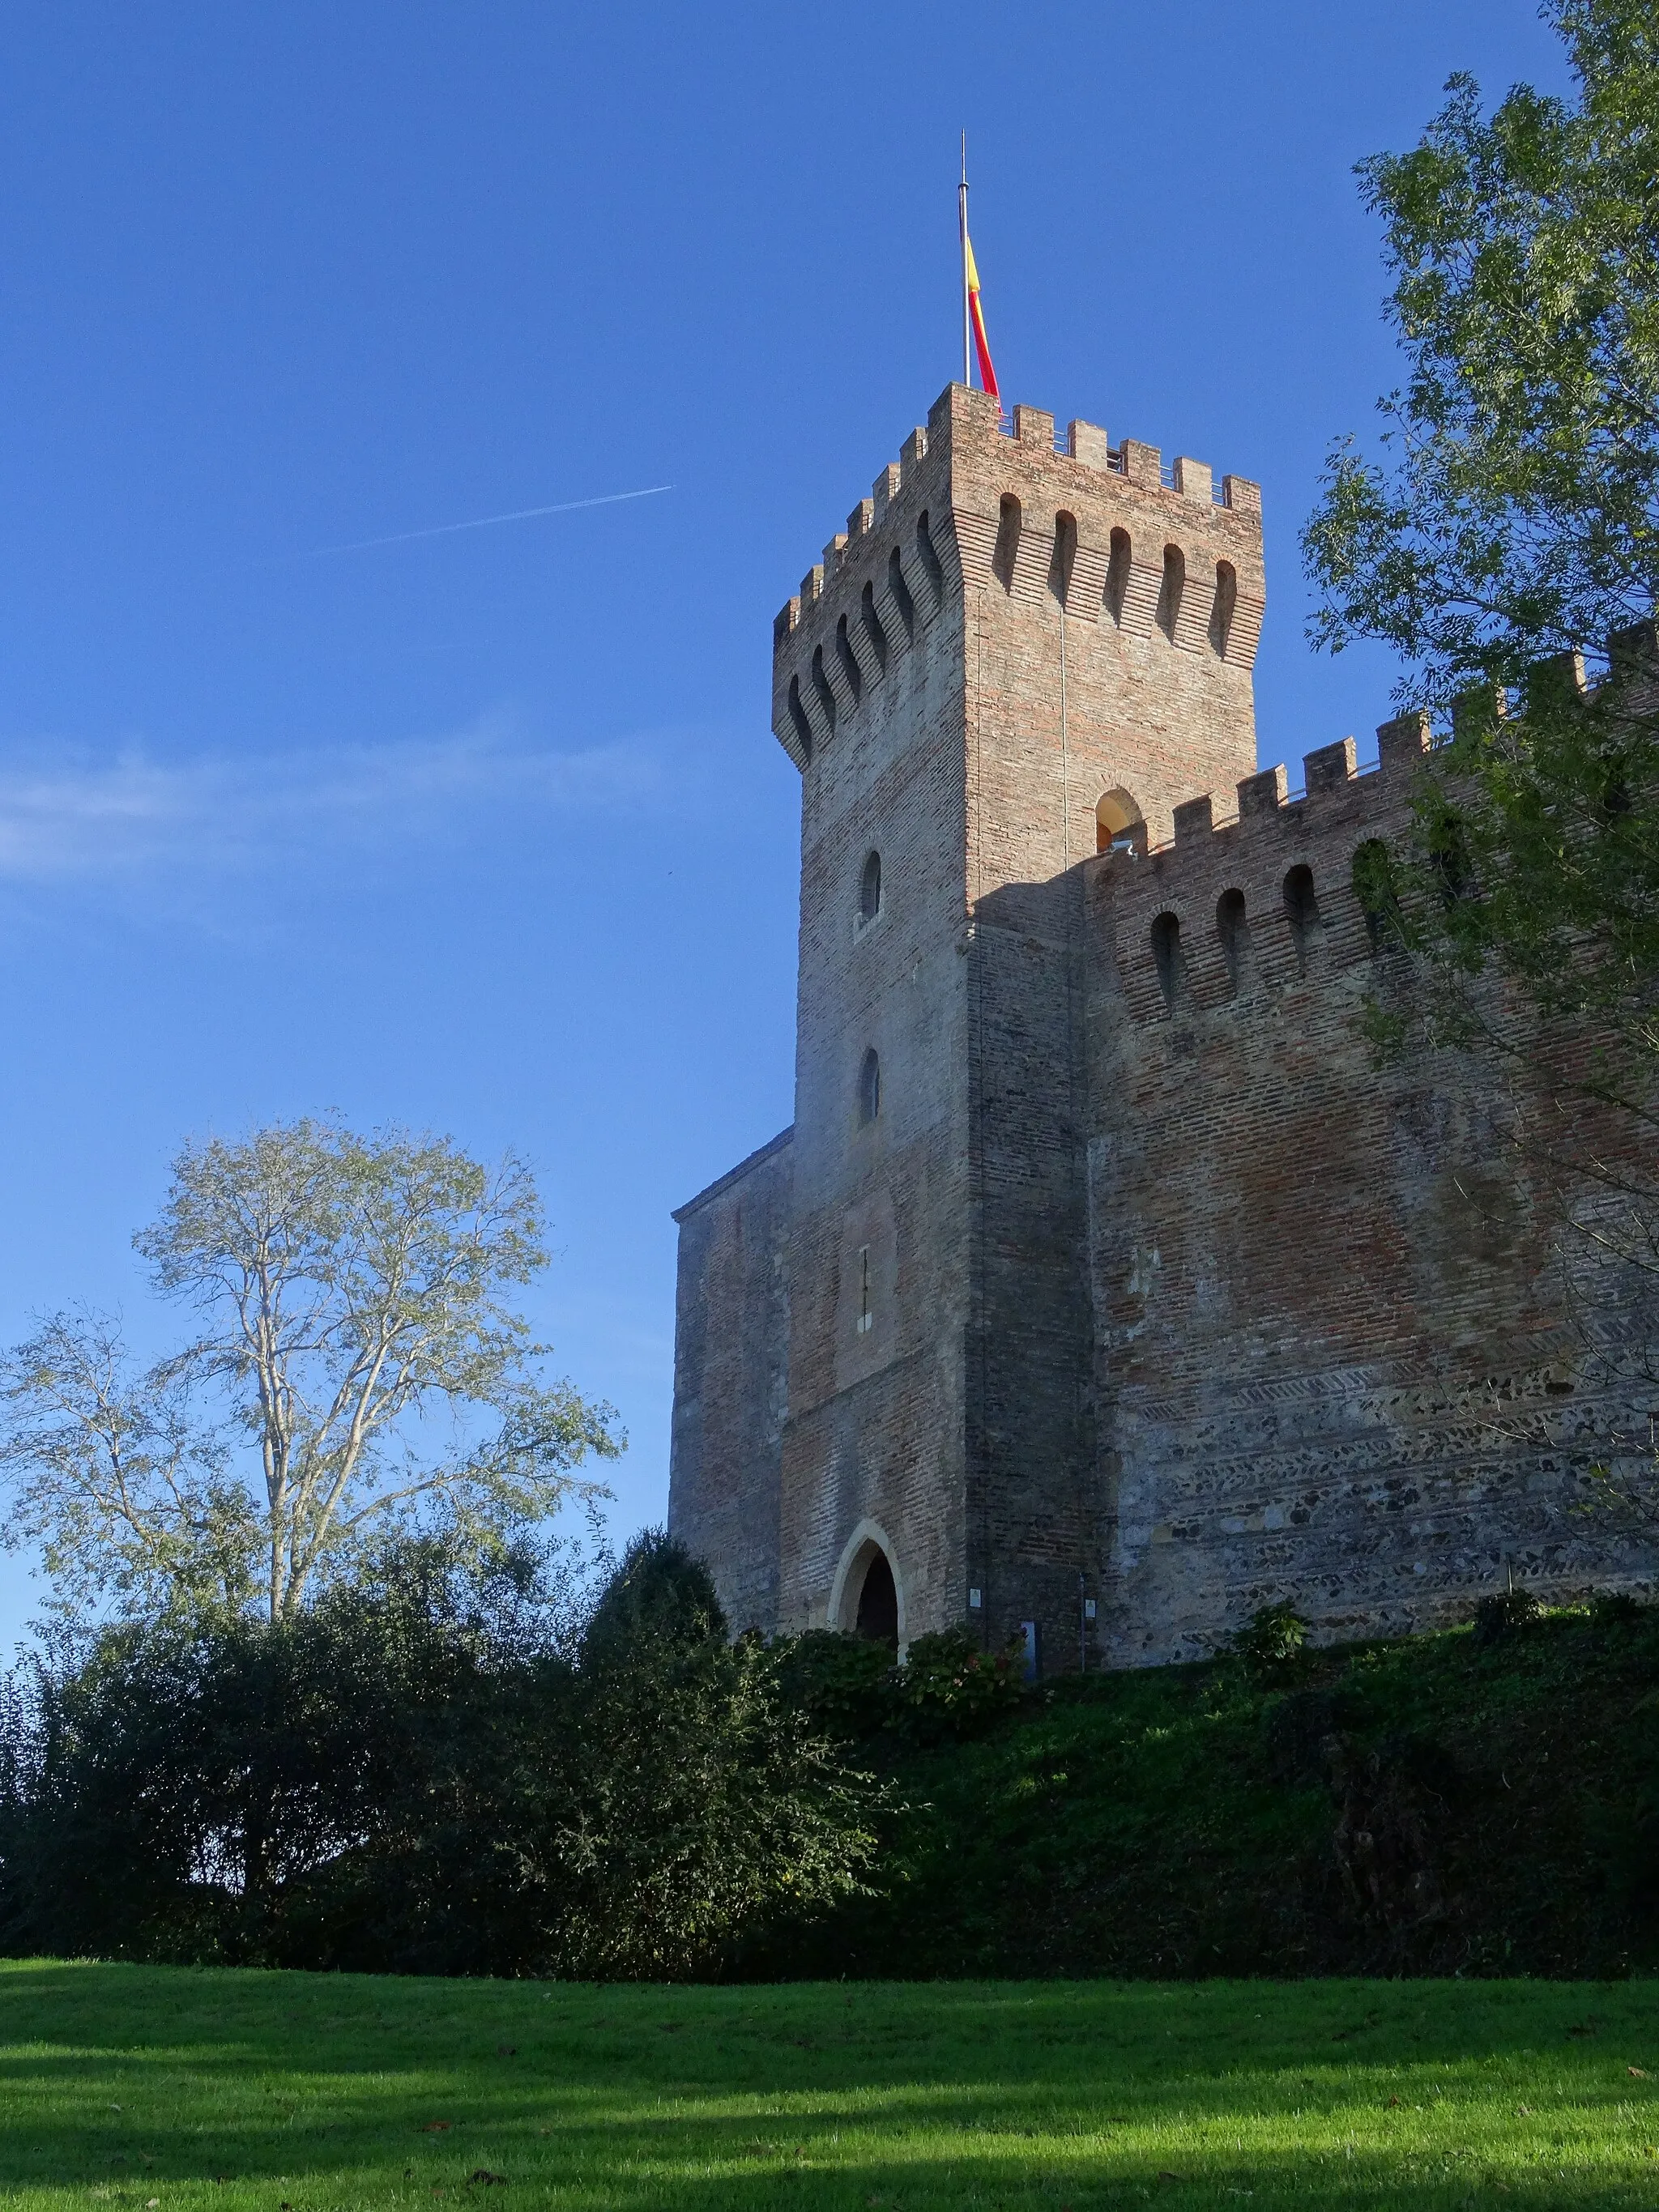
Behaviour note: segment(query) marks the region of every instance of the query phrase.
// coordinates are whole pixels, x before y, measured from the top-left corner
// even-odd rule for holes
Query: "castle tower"
[[[966,1621],[994,1643],[1033,1621],[1061,1664],[1075,1649],[1080,1591],[1096,1589],[1101,1566],[1074,945],[1084,862],[1104,842],[1164,843],[1178,801],[1255,769],[1251,669],[1264,600],[1257,489],[1130,441],[1018,408],[1008,437],[992,398],[952,385],[776,619],[773,726],[803,777],[796,1121],[793,1133],[683,1210],[682,1372],[678,1376],[674,1524],[720,1565],[740,1613],[788,1631],[818,1623],[914,1634]],[[734,1344],[708,1344],[708,1269],[774,1284],[767,1322],[749,1321],[743,1374]]]
[[[1373,997],[1413,988],[1359,864],[1407,842],[1428,732],[1420,716],[1383,726],[1376,769],[1360,772],[1352,738],[1306,752],[1298,794],[1281,768],[1256,772],[1251,670],[1264,601],[1257,489],[1131,441],[1018,408],[1006,436],[992,399],[952,386],[776,618],[773,724],[803,777],[796,1123],[682,1209],[670,1526],[711,1564],[734,1628],[835,1626],[896,1639],[964,1623],[991,1645],[1027,1628],[1054,1665],[1149,1663],[1204,1654],[1267,1603],[1294,1602],[1322,1637],[1398,1632],[1454,1620],[1510,1575],[1552,1594],[1653,1582],[1652,1545],[1580,1510],[1587,1468],[1650,1466],[1647,1368],[1617,1348],[1659,1338],[1650,1284],[1559,1237],[1559,1193],[1516,1133],[1559,1102],[1492,1058],[1426,1047],[1377,1067],[1360,1018]]]

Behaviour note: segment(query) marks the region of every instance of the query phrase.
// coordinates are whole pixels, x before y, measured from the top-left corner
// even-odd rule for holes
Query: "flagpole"
[[[963,385],[970,386],[970,328],[968,264],[968,180],[965,173],[965,128],[962,135],[962,171],[959,189],[959,222],[962,287]]]

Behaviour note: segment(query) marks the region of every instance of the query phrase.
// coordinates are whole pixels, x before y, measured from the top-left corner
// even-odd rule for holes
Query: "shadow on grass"
[[[8,2184],[46,2201],[99,2191],[137,2203],[184,2191],[273,2209],[276,2191],[300,2212],[350,2197],[392,2202],[481,2193],[480,2169],[582,2206],[712,2208],[1005,2205],[1207,2204],[1348,2202],[1426,2211],[1502,2185],[1508,2203],[1583,2206],[1659,2203],[1659,2002],[1650,1984],[1462,1984],[827,1985],[719,1990],[604,1989],[31,1964],[0,1972],[0,2136]]]

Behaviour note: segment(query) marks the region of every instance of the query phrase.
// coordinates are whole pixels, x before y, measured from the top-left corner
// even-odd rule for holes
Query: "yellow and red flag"
[[[964,265],[969,316],[982,388],[994,398],[1000,398],[1000,392],[987,337],[978,275],[971,244],[963,228]]]

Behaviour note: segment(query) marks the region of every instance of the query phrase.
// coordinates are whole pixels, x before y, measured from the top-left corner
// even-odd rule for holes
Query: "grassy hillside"
[[[1610,1976],[1659,1968],[1659,1608],[1603,1607],[1548,1616],[1486,1641],[1470,1631],[1319,1652],[1255,1668],[1235,1658],[1201,1666],[1114,1674],[1054,1686],[978,1740],[919,1752],[878,1733],[865,1747],[913,1807],[899,1825],[886,1899],[846,1917],[799,1964],[866,1974],[1517,1973]]]
[[[95,2206],[150,2212],[301,2212],[496,2201],[597,2212],[819,2212],[1124,2208],[1337,2207],[1435,2212],[1470,2205],[1645,2209],[1659,2198],[1659,1999],[1647,1984],[1592,1989],[1535,1983],[835,1985],[718,1989],[554,1985],[35,1963],[0,1967],[0,2202],[25,2212]]]

